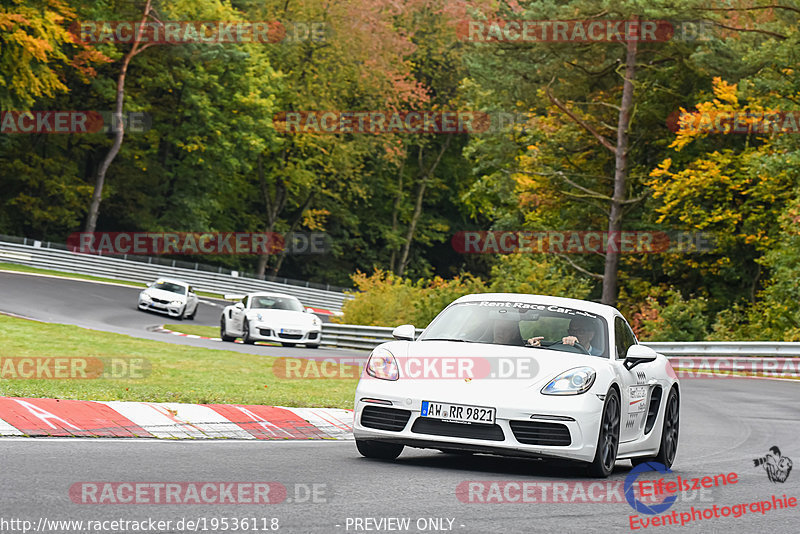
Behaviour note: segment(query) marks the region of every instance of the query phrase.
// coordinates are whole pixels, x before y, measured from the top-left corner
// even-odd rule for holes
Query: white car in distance
[[[287,294],[260,292],[244,295],[238,303],[224,307],[220,320],[220,336],[222,340],[232,342],[238,337],[245,343],[251,344],[257,341],[277,342],[288,347],[303,344],[309,348],[317,348],[321,340],[322,321],[303,306],[297,298]],[[232,300],[240,297],[226,294],[226,299]]]
[[[180,280],[165,278],[160,278],[149,284],[147,288],[140,292],[138,299],[138,309],[145,311],[153,311],[168,315],[179,320],[185,319],[194,319],[199,305],[198,297],[190,284]]]

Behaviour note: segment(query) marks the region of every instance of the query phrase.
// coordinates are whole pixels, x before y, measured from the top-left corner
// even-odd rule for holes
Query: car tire
[[[284,347],[295,347],[296,343],[293,343],[281,342],[281,345]]]
[[[359,452],[364,457],[369,458],[387,460],[394,460],[402,453],[404,446],[399,444],[376,441],[368,440],[362,440],[356,439],[356,445]]]
[[[175,317],[176,320],[181,321],[184,319],[184,315],[186,311],[186,306],[184,306],[181,310],[179,314]]]
[[[319,344],[307,344],[306,347],[310,349],[317,349],[319,346]]]
[[[243,323],[242,332],[242,339],[243,343],[248,344],[254,344],[255,340],[250,337],[250,327],[249,322],[246,318]]]
[[[235,341],[235,337],[227,335],[225,320],[223,315],[220,320],[220,338],[225,342],[231,342]]]
[[[621,405],[619,395],[615,389],[611,388],[606,395],[598,435],[595,457],[587,470],[592,477],[607,478],[613,471],[618,451],[619,443],[621,412]]]
[[[662,464],[667,468],[670,468],[674,461],[677,450],[679,434],[679,401],[677,391],[673,387],[669,393],[665,407],[665,412],[659,451],[656,456],[631,458],[631,462],[634,467],[642,463],[655,462]]]
[[[200,304],[196,305],[192,312],[193,313],[185,318],[189,320],[194,320],[196,315],[199,305]]]

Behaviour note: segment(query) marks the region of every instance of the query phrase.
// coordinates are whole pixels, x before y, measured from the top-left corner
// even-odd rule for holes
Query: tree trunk
[[[601,303],[612,306],[616,304],[618,293],[618,276],[620,233],[622,225],[622,212],[626,194],[628,135],[628,131],[633,104],[635,71],[637,51],[637,42],[634,38],[627,42],[626,66],[622,97],[619,114],[615,161],[614,189],[608,223],[609,243],[609,248],[606,252]]]
[[[147,0],[142,19],[137,32],[137,36],[130,51],[124,56],[117,82],[114,118],[118,118],[118,124],[114,125],[116,129],[113,143],[97,170],[94,190],[88,213],[84,231],[91,232],[95,231],[107,171],[120,150],[124,136],[124,122],[122,116],[124,104],[124,92],[126,75],[129,65],[133,57],[155,43],[148,43],[140,47],[141,37],[151,10],[151,0]]]
[[[448,137],[446,141],[442,146],[435,160],[428,171],[424,171],[423,150],[421,146],[419,150],[419,166],[422,179],[418,191],[414,211],[410,222],[396,273],[398,276],[402,276],[407,266],[412,242],[416,228],[422,212],[422,204],[425,192],[428,182],[433,175],[440,162],[443,155],[450,143],[451,137]]]
[[[303,215],[310,205],[317,192],[312,190],[299,210],[288,231],[287,234],[292,234],[296,229],[302,219]],[[271,274],[276,277],[286,256],[286,253],[284,249],[279,255],[276,265],[271,269]]]
[[[392,212],[391,235],[393,237],[397,230],[400,206],[402,202],[403,196],[404,170],[406,157],[403,157],[398,175],[397,188],[397,192]],[[389,270],[395,273],[397,272],[396,267],[397,250],[392,242],[391,245],[391,255],[389,263]]]
[[[263,160],[262,155],[258,155],[257,168],[258,176],[261,186],[266,214],[266,227],[265,231],[270,238],[273,231],[279,215],[283,209],[287,197],[285,185],[282,179],[276,178],[274,200],[272,197],[266,179],[263,168]],[[256,277],[260,279],[265,279],[266,268],[270,255],[269,253],[259,255],[256,270]]]

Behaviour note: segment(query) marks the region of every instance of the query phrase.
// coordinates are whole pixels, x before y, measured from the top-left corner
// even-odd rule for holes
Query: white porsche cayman
[[[356,390],[354,432],[358,452],[369,458],[395,459],[406,446],[437,449],[447,452],[469,452],[575,460],[586,463],[592,476],[608,477],[618,459],[629,459],[635,464],[653,460],[671,467],[678,447],[680,385],[666,357],[639,343],[623,316],[614,307],[573,299],[523,294],[476,294],[459,298],[442,311],[415,341],[413,325],[398,326],[392,334],[396,339],[373,349]]]
[[[224,308],[220,320],[220,336],[223,341],[233,341],[240,336],[244,343],[252,344],[256,341],[265,341],[278,342],[285,346],[292,346],[302,344],[309,348],[317,348],[321,340],[321,320],[303,306],[297,298],[286,294],[259,292],[241,296],[241,301]],[[226,298],[235,298],[227,295]]]

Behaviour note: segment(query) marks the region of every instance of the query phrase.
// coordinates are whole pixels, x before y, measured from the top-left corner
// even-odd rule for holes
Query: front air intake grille
[[[398,409],[375,406],[366,406],[363,410],[361,416],[361,425],[368,428],[398,432],[404,429],[411,415],[411,411]]]
[[[260,335],[270,337],[268,336],[272,336],[272,330],[270,329],[262,329],[264,328],[260,329],[259,330]]]
[[[514,435],[518,442],[529,445],[556,446],[569,446],[571,443],[571,438],[569,430],[566,425],[558,423],[549,423],[530,421],[511,421],[510,426]]]
[[[298,340],[302,338],[302,334],[291,334],[279,333],[279,337],[282,339],[294,340]]]
[[[469,424],[455,423],[420,417],[415,422],[411,429],[414,433],[452,437],[475,439],[497,441],[503,441],[505,438],[502,430],[497,424],[483,424],[473,423]]]

